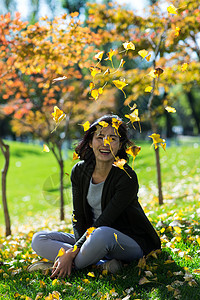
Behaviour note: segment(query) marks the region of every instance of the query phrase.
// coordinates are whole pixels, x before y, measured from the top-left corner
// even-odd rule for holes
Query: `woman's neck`
[[[103,181],[105,181],[105,180],[107,177],[112,167],[112,163],[109,164],[105,163],[107,164],[101,163],[96,163],[94,171],[92,177],[93,183],[99,183]]]

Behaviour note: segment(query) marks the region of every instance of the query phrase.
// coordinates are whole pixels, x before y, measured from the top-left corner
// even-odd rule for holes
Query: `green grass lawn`
[[[154,152],[149,143],[137,140],[136,144],[142,146],[142,150],[135,160],[134,167],[139,179],[140,187],[140,201],[146,213],[156,228],[161,238],[162,244],[162,253],[154,253],[141,263],[134,262],[115,275],[103,274],[97,269],[91,267],[73,274],[64,280],[51,281],[48,274],[38,272],[30,274],[26,271],[27,266],[38,258],[31,249],[31,239],[34,232],[45,228],[70,232],[72,230],[70,218],[71,209],[70,202],[70,183],[67,174],[65,184],[67,189],[66,198],[68,202],[66,209],[66,222],[59,222],[59,209],[57,201],[52,200],[58,196],[58,174],[59,170],[55,160],[51,153],[43,153],[41,146],[10,142],[11,159],[8,177],[8,201],[12,224],[13,237],[3,238],[3,225],[0,234],[0,261],[5,262],[0,268],[0,299],[47,299],[125,299],[157,299],[162,300],[167,299],[200,300],[200,208],[199,204],[200,196],[200,157],[198,143],[194,144],[168,147],[165,152],[160,148],[164,201],[164,205],[159,206],[157,196],[155,164]],[[65,166],[65,172],[70,174],[70,170],[75,162],[71,161],[72,151],[69,151]],[[0,213],[0,223],[3,224],[3,215],[1,208]],[[0,166],[3,166],[3,158],[0,154]],[[91,277],[89,272],[93,272],[95,277]]]

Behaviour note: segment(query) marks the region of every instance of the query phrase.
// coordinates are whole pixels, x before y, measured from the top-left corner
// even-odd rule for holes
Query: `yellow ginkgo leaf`
[[[77,248],[77,245],[74,245],[72,253],[73,252],[75,252]]]
[[[153,88],[152,86],[148,86],[145,88],[145,92],[151,92]]]
[[[114,233],[114,236],[116,241],[122,250],[124,250],[124,249],[120,244],[118,241],[118,238],[116,233]]]
[[[113,68],[114,68],[112,59],[113,55],[117,54],[116,53],[116,50],[112,50],[112,48],[107,54],[108,57],[104,60],[110,60]]]
[[[77,153],[75,152],[73,152],[73,160],[75,160],[79,159],[79,157]]]
[[[125,115],[125,117],[130,119],[131,123],[132,123],[140,121],[140,118],[138,116],[138,112],[139,114],[138,109],[135,109],[131,114],[127,115]]]
[[[94,272],[88,272],[87,275],[91,277],[95,277],[95,276]]]
[[[199,245],[200,245],[200,238],[199,236],[196,240]]]
[[[181,67],[181,69],[183,72],[187,70],[188,66],[187,62],[186,64],[185,62]]]
[[[107,136],[103,139],[104,143],[104,146],[108,145],[106,144],[108,144],[109,146],[112,141],[112,137],[108,136]]]
[[[90,127],[90,123],[91,122],[87,121],[83,124],[79,124],[82,126],[83,126],[84,131],[87,131]]]
[[[123,90],[124,87],[128,85],[128,84],[125,83],[125,82],[118,80],[113,80],[113,82],[117,88],[121,90],[124,94],[124,95],[126,99],[126,95],[124,91]]]
[[[124,159],[120,159],[117,157],[116,156],[116,161],[112,164],[114,164],[114,166],[118,167],[123,170],[124,170],[127,175],[131,178],[131,177],[128,173],[124,168],[124,164],[125,165],[127,161]]]
[[[157,77],[155,73],[155,70],[151,70],[148,74],[150,77],[155,78]]]
[[[89,283],[91,282],[87,279],[82,279],[83,282],[88,284]]]
[[[98,89],[94,89],[91,91],[91,95],[96,101],[98,98],[99,94]]]
[[[101,61],[104,53],[104,51],[100,51],[102,52],[98,52],[95,56],[95,58],[99,60],[100,61]]]
[[[171,113],[175,113],[176,111],[176,109],[172,107],[168,106],[166,106],[165,109],[166,110]]]
[[[139,146],[134,145],[134,146],[129,147],[126,151],[126,153],[130,155],[134,158],[138,155],[141,150],[141,147]]]
[[[124,44],[123,42],[123,47],[127,50],[135,50],[135,45],[131,42],[125,42]]]
[[[160,144],[165,151],[165,149],[166,145],[165,140],[160,137],[160,134],[153,133],[151,136],[148,136],[153,139],[153,143],[156,150],[158,148],[158,144]]]
[[[43,150],[41,151],[46,152],[50,152],[50,151],[49,147],[45,144],[43,144]]]
[[[96,228],[95,227],[91,227],[87,229],[86,240]]]
[[[96,75],[97,74],[101,73],[101,69],[98,67],[91,66],[90,69],[92,78],[93,76],[93,79]]]
[[[54,112],[52,113],[53,119],[56,123],[57,124],[61,122],[66,116],[65,113],[56,106],[54,106]]]
[[[181,232],[181,228],[177,226],[174,226],[173,229],[174,229],[176,233],[180,234]]]
[[[109,124],[108,123],[104,121],[100,121],[98,124],[103,127],[107,127]]]
[[[168,8],[167,6],[167,9],[168,13],[175,14],[177,14],[177,7],[176,9],[172,3]]]
[[[55,262],[57,258],[60,257],[66,253],[65,249],[64,248],[60,248],[60,249],[55,259]]]
[[[89,86],[90,88],[90,90],[94,89],[95,85],[93,82],[90,82]]]
[[[148,51],[144,49],[139,51],[138,50],[138,54],[144,59],[148,54]]]

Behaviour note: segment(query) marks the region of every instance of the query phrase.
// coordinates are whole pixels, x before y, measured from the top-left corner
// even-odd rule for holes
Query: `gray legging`
[[[130,262],[143,256],[143,251],[136,241],[124,234],[110,227],[103,226],[94,230],[88,238],[84,243],[74,261],[76,269],[81,269],[98,262],[102,259],[113,259],[113,258],[124,261]],[[67,233],[52,231],[40,231],[42,232],[35,233],[32,240],[32,247],[35,252],[42,257],[52,261],[54,261],[57,255],[60,248],[62,247],[66,250],[72,248],[75,243],[74,235]]]

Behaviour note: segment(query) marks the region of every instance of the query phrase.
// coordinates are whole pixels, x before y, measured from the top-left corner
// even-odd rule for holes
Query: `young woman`
[[[81,160],[72,169],[71,176],[73,200],[73,217],[72,221],[73,225],[74,235],[60,232],[50,232],[44,231],[36,233],[33,237],[32,243],[32,247],[37,254],[54,262],[60,248],[64,248],[66,252],[55,261],[51,277],[63,277],[71,274],[72,266],[76,269],[81,269],[93,264],[95,264],[104,259],[108,260],[102,264],[102,268],[110,271],[115,272],[121,268],[121,262],[130,262],[140,258],[152,251],[161,247],[160,240],[156,232],[147,218],[138,201],[138,182],[136,174],[127,163],[124,166],[125,171],[114,164],[116,159],[123,159],[128,160],[126,149],[132,145],[127,136],[127,128],[125,123],[116,115],[105,115],[92,124],[75,150]]]

